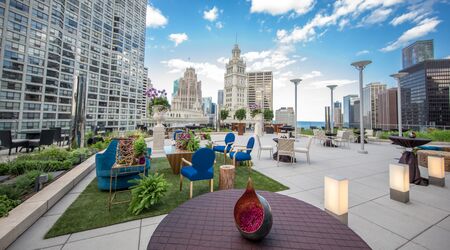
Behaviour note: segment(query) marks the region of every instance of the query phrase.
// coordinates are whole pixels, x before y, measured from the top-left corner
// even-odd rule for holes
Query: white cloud
[[[390,22],[391,25],[396,26],[397,26],[405,22],[414,20],[417,16],[418,18],[419,13],[418,11],[414,11],[412,12],[406,13],[396,17]]]
[[[204,27],[209,31],[213,30],[212,29],[211,26],[207,25]]]
[[[219,9],[215,6],[211,9],[203,12],[203,17],[204,19],[209,21],[211,22],[215,21],[218,17],[218,15]]]
[[[175,34],[170,34],[169,36],[169,40],[173,41],[175,44],[175,46],[177,46],[185,41],[189,40],[188,39],[188,37],[186,33],[173,33]]]
[[[217,65],[206,62],[201,62],[199,63],[187,61],[180,59],[171,59],[167,61],[161,61],[162,64],[166,65],[169,69],[168,73],[175,74],[180,74],[185,71],[186,68],[191,67],[195,68],[198,75],[211,79],[218,82],[223,82],[224,72],[224,67],[218,67]]]
[[[315,4],[315,0],[284,0],[280,1],[266,0],[251,0],[251,13],[267,13],[273,15],[281,15],[293,11],[299,15],[304,14],[308,12],[313,8]]]
[[[303,81],[315,78],[322,76],[322,73],[319,71],[312,71],[309,73],[304,74],[300,77]]]
[[[277,48],[269,50],[258,52],[249,52],[242,55],[246,60],[247,64],[247,68],[249,71],[270,70],[279,70],[284,68],[296,62],[297,61],[289,56],[293,53],[294,48],[290,46],[278,46]]]
[[[215,25],[217,29],[222,29],[223,27],[223,23],[221,22],[217,22]]]
[[[168,23],[168,19],[163,15],[159,9],[152,7],[154,6],[147,5],[146,12],[146,27],[154,28],[163,27]]]
[[[224,64],[228,63],[229,59],[225,57],[221,57],[217,59],[217,62],[223,64]]]
[[[450,59],[450,55],[448,55],[448,56],[443,59]]]
[[[357,83],[357,81],[356,80],[342,79],[337,79],[335,80],[328,80],[309,82],[305,82],[305,84],[304,84],[306,88],[313,89],[325,88],[327,85],[331,85],[331,84],[335,85],[342,86],[350,84]]]
[[[392,51],[404,46],[413,40],[417,39],[435,31],[437,26],[437,25],[442,21],[436,18],[428,18],[423,20],[418,24],[418,25],[406,31],[395,41],[391,42],[385,47],[381,49],[381,51],[386,52]]]
[[[388,18],[392,11],[392,9],[389,9],[379,8],[375,10],[370,14],[371,15],[364,17],[360,24],[361,25],[369,25],[383,22]]]
[[[358,51],[356,54],[356,56],[360,56],[365,54],[369,54],[371,52],[368,50],[360,50],[362,51]]]

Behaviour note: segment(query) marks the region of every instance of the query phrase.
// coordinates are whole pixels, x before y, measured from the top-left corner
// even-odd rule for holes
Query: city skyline
[[[268,2],[254,0],[231,2],[209,1],[183,2],[171,0],[167,1],[154,0],[149,2],[147,13],[146,57],[145,64],[149,69],[151,79],[156,87],[170,90],[174,77],[189,66],[195,67],[203,84],[204,96],[212,96],[215,103],[217,99],[217,90],[222,89],[225,64],[229,58],[229,53],[237,39],[249,71],[260,70],[272,70],[274,75],[274,110],[284,106],[293,106],[293,98],[281,98],[294,92],[289,79],[299,77],[304,79],[299,88],[299,120],[323,120],[323,107],[329,104],[329,96],[322,93],[326,84],[338,84],[334,99],[342,101],[343,96],[357,93],[357,76],[350,64],[353,60],[370,59],[374,62],[365,71],[365,84],[372,82],[381,82],[392,88],[397,85],[389,75],[402,69],[401,49],[420,39],[434,39],[436,59],[450,57],[450,48],[444,45],[450,43],[450,38],[440,31],[449,29],[447,13],[450,8],[449,3],[438,1],[428,1],[419,4],[409,1],[340,1],[336,3],[320,3],[316,1],[288,1],[274,5]]]

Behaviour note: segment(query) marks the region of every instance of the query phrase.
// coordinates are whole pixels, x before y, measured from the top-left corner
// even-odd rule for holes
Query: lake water
[[[308,129],[312,126],[314,126],[318,128],[320,128],[325,126],[325,122],[321,121],[297,121],[297,126],[302,128],[304,129]]]

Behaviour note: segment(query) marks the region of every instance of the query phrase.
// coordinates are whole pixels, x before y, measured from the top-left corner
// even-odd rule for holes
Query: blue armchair
[[[96,173],[98,185],[99,190],[109,191],[110,187],[111,168],[114,164],[116,160],[116,155],[117,147],[119,140],[113,139],[105,151],[97,154],[95,159],[96,165]],[[120,173],[117,178],[117,182],[116,189],[120,190],[129,188],[132,184],[128,183],[129,180],[140,178],[139,173],[135,172],[130,173]],[[145,171],[147,175],[150,168],[150,161],[149,157],[151,154],[151,148],[147,148],[147,156],[145,166]],[[143,167],[140,167],[139,172],[143,172]],[[114,189],[114,184],[112,188]]]
[[[249,164],[251,167],[251,153],[254,146],[255,141],[254,137],[252,137],[248,139],[247,146],[242,146],[234,145],[230,153],[229,152],[229,156],[233,161],[233,165],[236,166],[236,162],[245,162]]]
[[[182,191],[182,186],[183,176],[190,180],[190,194],[189,198],[192,198],[193,190],[193,181],[204,180],[210,180],[210,191],[213,192],[214,165],[215,159],[215,155],[214,151],[208,148],[201,148],[194,153],[192,157],[192,163],[182,158],[182,161],[180,175],[180,191]],[[183,166],[183,163],[189,165],[187,166]]]
[[[214,145],[212,149],[213,149],[214,152],[218,152],[224,154],[224,164],[226,161],[226,154],[230,152],[235,141],[235,136],[233,133],[229,133],[225,136],[225,140],[223,141],[216,141],[212,143],[216,144],[218,142],[225,142],[225,145]]]

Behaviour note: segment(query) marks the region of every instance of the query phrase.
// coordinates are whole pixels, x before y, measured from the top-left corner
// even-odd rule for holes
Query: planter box
[[[74,167],[65,174],[25,201],[9,212],[7,217],[0,218],[0,249],[3,250],[11,244],[24,232],[32,225],[54,205],[89,173],[95,168],[95,154],[82,163]]]

